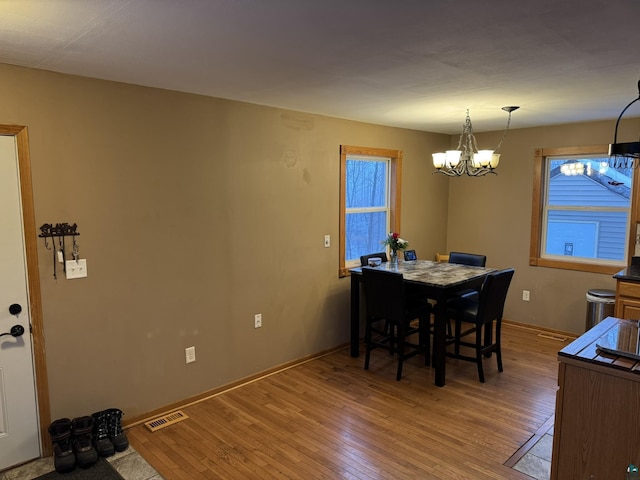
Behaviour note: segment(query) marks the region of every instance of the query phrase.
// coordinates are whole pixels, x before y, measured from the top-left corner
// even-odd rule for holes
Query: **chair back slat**
[[[404,283],[402,274],[394,272],[365,267],[362,270],[367,316],[375,318],[383,318],[399,324],[403,322],[405,317],[404,313],[405,295]]]
[[[468,253],[458,252],[450,252],[449,257],[449,263],[461,264],[463,265],[485,267],[486,265],[486,255],[481,255]]]

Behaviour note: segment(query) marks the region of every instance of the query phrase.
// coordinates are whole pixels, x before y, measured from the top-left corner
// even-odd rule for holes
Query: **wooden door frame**
[[[29,298],[31,333],[33,345],[33,354],[40,433],[41,447],[41,455],[44,457],[52,455],[52,450],[48,437],[48,427],[51,422],[50,405],[44,336],[41,295],[37,249],[37,232],[35,224],[30,156],[29,151],[28,130],[26,126],[0,124],[0,135],[7,136],[14,136],[16,141],[18,160],[25,247],[26,251],[27,278]]]

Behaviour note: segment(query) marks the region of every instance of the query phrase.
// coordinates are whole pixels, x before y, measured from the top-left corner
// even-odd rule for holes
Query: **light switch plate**
[[[87,259],[80,259],[78,260],[69,260],[65,262],[66,278],[69,279],[74,279],[87,277]]]
[[[190,346],[192,347],[187,347],[185,350],[185,355],[186,363],[191,363],[196,361],[195,350],[195,346]]]

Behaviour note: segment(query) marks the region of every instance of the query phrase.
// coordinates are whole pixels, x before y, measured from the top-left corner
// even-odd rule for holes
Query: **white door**
[[[40,456],[40,451],[33,355],[27,282],[27,272],[20,191],[18,160],[15,136],[0,136],[0,334],[11,332],[15,335],[0,335],[0,471]],[[22,328],[25,332],[18,336]],[[20,314],[15,312],[21,308]]]

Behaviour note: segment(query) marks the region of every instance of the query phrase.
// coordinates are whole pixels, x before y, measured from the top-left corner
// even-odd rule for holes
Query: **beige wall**
[[[51,253],[38,241],[43,311],[52,418],[81,416],[108,407],[122,408],[128,419],[273,367],[348,342],[349,278],[338,279],[338,220],[339,146],[343,144],[399,149],[404,151],[402,234],[421,255],[445,249],[448,180],[432,175],[428,152],[448,145],[449,136],[365,124],[217,99],[0,65],[0,89],[4,92],[0,123],[25,125],[29,128],[36,224],[64,222],[78,223],[80,253],[88,262],[88,279],[78,280],[54,280]],[[186,366],[183,349],[196,346],[197,361]],[[263,313],[263,328],[253,329],[253,314]],[[323,248],[323,235],[332,235],[332,248]]]
[[[541,148],[608,144],[612,142],[615,125],[615,119],[609,121],[581,123],[548,127],[511,130],[503,144],[499,175],[480,178],[455,178],[450,182],[447,239],[447,249],[487,253],[487,265],[500,268],[512,266],[516,271],[506,304],[505,317],[515,321],[573,333],[584,333],[587,305],[585,294],[591,288],[606,288],[615,290],[615,282],[611,275],[598,274],[529,266],[530,231],[532,207],[534,149]],[[640,119],[622,117],[618,141],[632,141],[640,128]],[[479,145],[495,145],[499,138],[499,132],[477,135]],[[529,302],[522,301],[522,292],[525,288],[531,292]],[[512,124],[517,124],[517,111]]]
[[[507,319],[579,333],[584,325],[587,288],[614,286],[610,276],[528,267],[533,148],[611,142],[614,121],[510,131],[505,143],[499,175],[480,179],[433,176],[430,155],[458,138],[373,125],[217,99],[0,65],[0,87],[4,93],[0,123],[25,125],[29,127],[36,223],[77,222],[81,257],[88,259],[88,279],[54,281],[51,254],[39,240],[39,259],[52,418],[80,416],[106,407],[121,407],[130,418],[348,341],[349,279],[338,279],[338,220],[339,144],[403,149],[402,234],[423,259],[451,249],[486,252],[490,266],[517,268],[507,305]],[[197,362],[186,366],[183,349],[196,345]],[[478,135],[480,144],[497,142],[500,132]],[[264,328],[253,329],[253,314],[262,312]],[[532,291],[530,303],[520,301],[522,288]],[[332,235],[332,247],[323,249],[323,235]]]

